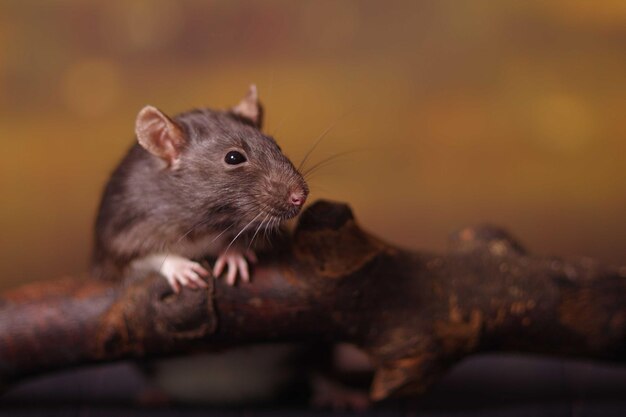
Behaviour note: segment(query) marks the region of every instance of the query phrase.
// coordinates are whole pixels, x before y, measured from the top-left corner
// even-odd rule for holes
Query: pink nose
[[[301,207],[304,203],[306,199],[306,197],[303,193],[297,192],[292,192],[289,199],[290,203],[294,205],[294,206]]]

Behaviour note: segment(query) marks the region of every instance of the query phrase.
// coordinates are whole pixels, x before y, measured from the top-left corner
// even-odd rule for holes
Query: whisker
[[[276,218],[272,217],[268,223],[264,230],[264,238],[268,243],[272,248],[273,246],[271,238],[272,228]]]
[[[279,218],[276,218],[275,221],[274,228],[274,232],[276,233],[279,229],[280,225],[280,221],[281,222]]]
[[[318,191],[322,191],[326,193],[330,193],[331,189],[319,185],[318,183],[314,183],[308,180],[311,177],[307,178],[307,182],[309,187],[310,193],[313,194],[317,192]]]
[[[336,127],[339,123],[353,112],[356,108],[352,108],[345,112],[329,127],[317,138],[311,147],[307,152],[298,166],[297,170],[300,171],[300,169],[304,167],[304,165],[309,157],[319,144],[330,131]]]
[[[227,231],[234,226],[234,223],[230,223],[232,224],[225,229],[225,230],[220,233],[209,242],[209,243],[213,243],[215,241]]]
[[[273,217],[271,217],[268,222],[266,226],[263,231],[264,236],[264,240],[267,242],[269,241],[268,236],[268,229],[271,224]]]
[[[202,219],[196,223],[186,232],[174,243],[179,243],[192,232],[195,228],[199,226],[203,223],[207,222],[211,219]]]
[[[337,159],[344,156],[358,152],[360,150],[350,150],[348,151],[342,152],[335,154],[320,161],[315,164],[304,172],[303,171],[302,176],[308,179],[307,176],[313,173],[318,169],[327,165],[331,162],[333,162]]]
[[[287,115],[284,115],[278,123],[276,127],[272,130],[270,136],[274,137],[277,136],[278,133],[280,129],[284,124],[287,119]]]
[[[253,242],[259,231],[269,216],[269,214],[268,212],[263,220],[259,225],[256,230],[248,246],[248,250],[251,247]]]
[[[186,232],[178,239],[176,241],[174,244],[178,244],[194,230],[199,226],[210,221],[210,219],[202,219],[196,223]],[[159,272],[160,272],[162,268],[170,253],[168,252],[167,252],[162,261],[159,267]]]
[[[232,245],[242,233],[246,230],[248,226],[254,222],[262,213],[263,215],[263,211],[260,211],[253,219],[244,226],[241,230],[233,239],[229,244],[224,251],[224,253],[228,252],[228,251]]]
[[[313,151],[314,151],[319,144],[324,138],[336,125],[336,123],[334,123],[324,131],[318,137],[313,144],[309,149],[298,166],[296,170],[300,171]]]

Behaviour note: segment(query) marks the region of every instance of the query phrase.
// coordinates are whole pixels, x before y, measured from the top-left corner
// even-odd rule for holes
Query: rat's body
[[[217,276],[228,265],[227,281],[233,285],[238,271],[245,281],[250,280],[246,259],[254,261],[254,254],[249,250],[251,239],[298,213],[308,194],[306,183],[272,138],[260,133],[261,109],[256,96],[256,89],[252,87],[240,104],[227,111],[203,109],[183,113],[171,119],[153,107],[145,107],[137,117],[136,131],[138,142],[133,146],[112,175],[106,187],[97,217],[93,269],[95,276],[111,279],[127,278],[141,271],[159,271],[168,280],[175,291],[179,291],[181,285],[194,288],[206,286],[202,278],[209,275],[209,271],[190,259],[198,260],[208,256],[219,256],[213,272]]]
[[[308,193],[306,184],[291,162],[284,156],[275,141],[260,131],[262,111],[253,85],[248,94],[237,106],[225,111],[205,109],[193,110],[171,118],[153,107],[147,106],[138,113],[135,130],[137,140],[115,170],[105,188],[96,221],[93,261],[93,274],[102,279],[125,280],[143,276],[143,272],[160,272],[177,293],[184,286],[195,288],[207,286],[204,280],[211,273],[197,262],[207,257],[218,257],[212,273],[217,277],[227,267],[227,283],[234,284],[238,272],[244,281],[250,281],[247,260],[255,260],[250,244],[268,229],[277,228],[282,221],[296,215],[304,203]],[[210,399],[224,394],[213,387],[219,385],[237,398],[257,399],[283,384],[281,378],[271,378],[267,371],[292,354],[279,349],[257,351],[253,349],[246,352],[258,365],[256,370],[240,357],[206,355],[169,361],[154,362],[150,365],[152,382],[163,389],[173,398],[190,401],[195,397]],[[225,365],[235,375],[242,373],[261,376],[235,384],[211,376]],[[192,383],[194,389],[179,381],[198,381],[199,377],[203,383]]]
[[[217,277],[227,265],[227,283],[234,284],[238,271],[244,281],[249,281],[248,261],[256,258],[250,248],[255,238],[297,214],[306,200],[308,190],[305,181],[273,140],[260,131],[262,111],[257,99],[255,87],[251,87],[249,93],[238,105],[227,111],[203,109],[183,113],[171,119],[154,107],[145,107],[138,115],[135,129],[138,143],[134,144],[112,175],[105,189],[96,221],[93,272],[95,276],[106,279],[123,280],[143,276],[142,272],[160,272],[177,292],[184,286],[195,288],[207,286],[203,279],[210,273],[197,262],[207,257],[218,256],[213,273]],[[231,354],[198,356],[150,363],[151,382],[166,392],[169,397],[186,402],[238,402],[266,400],[281,389],[298,381],[298,368],[284,365],[301,351],[292,346],[240,348]]]

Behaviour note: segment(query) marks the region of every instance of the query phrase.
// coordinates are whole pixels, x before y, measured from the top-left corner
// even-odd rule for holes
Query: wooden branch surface
[[[184,290],[179,296],[171,293],[165,280],[155,275],[126,285],[77,279],[40,282],[4,292],[0,297],[0,378],[5,385],[30,375],[78,365],[130,358],[156,357],[254,342],[306,341],[351,342],[364,349],[377,367],[370,394],[375,401],[394,395],[420,393],[449,367],[468,355],[486,351],[517,351],[616,361],[626,360],[626,267],[610,268],[588,259],[569,261],[531,255],[503,230],[487,226],[463,229],[451,238],[450,250],[445,254],[406,251],[385,243],[360,229],[347,205],[319,201],[304,211],[292,239],[264,256],[254,270],[253,283],[229,287],[220,280],[210,280],[209,291]]]

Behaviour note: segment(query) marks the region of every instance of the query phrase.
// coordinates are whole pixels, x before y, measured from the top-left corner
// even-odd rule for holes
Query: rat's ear
[[[137,139],[141,146],[154,155],[159,157],[165,161],[169,167],[175,168],[186,141],[185,135],[180,127],[166,115],[156,108],[152,106],[145,106],[137,115],[135,130]]]
[[[259,129],[261,129],[263,121],[263,108],[259,100],[256,85],[251,84],[245,97],[236,105],[230,111],[237,116],[246,120]]]

